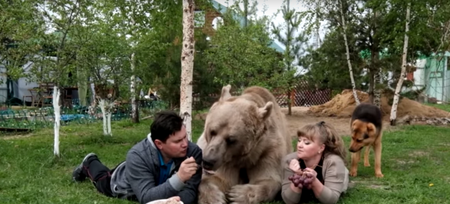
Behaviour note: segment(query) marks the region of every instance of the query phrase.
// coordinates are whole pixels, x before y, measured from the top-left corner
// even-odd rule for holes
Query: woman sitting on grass
[[[313,201],[324,203],[337,203],[342,193],[347,190],[349,179],[348,174],[348,170],[345,165],[346,150],[342,139],[336,132],[332,126],[322,121],[313,125],[307,125],[297,132],[298,138],[297,151],[286,156],[285,159],[284,176],[282,186],[282,198],[285,203],[292,204],[303,203]]]

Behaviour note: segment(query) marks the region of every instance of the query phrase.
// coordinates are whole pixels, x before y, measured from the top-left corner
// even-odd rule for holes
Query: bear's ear
[[[261,119],[265,119],[270,115],[273,105],[273,103],[269,101],[270,102],[267,102],[265,106],[261,108],[258,109],[258,114]]]
[[[222,89],[221,96],[219,100],[219,101],[223,101],[226,100],[231,97],[230,91],[231,87],[231,85],[227,84],[229,85],[224,86]]]

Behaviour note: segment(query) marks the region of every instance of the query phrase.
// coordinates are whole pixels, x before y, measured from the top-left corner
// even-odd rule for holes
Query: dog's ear
[[[360,120],[356,119],[355,120],[351,122],[351,130],[352,132],[357,131],[359,131],[361,128],[361,124],[362,122]]]
[[[357,120],[353,120],[355,121],[352,121],[350,125],[351,127],[352,132],[354,129],[355,131]]]
[[[376,131],[376,127],[373,125],[375,124],[369,123],[367,125],[367,131],[368,133],[372,133],[372,132]]]

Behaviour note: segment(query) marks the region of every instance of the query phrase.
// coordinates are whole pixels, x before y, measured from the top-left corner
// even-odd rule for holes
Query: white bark
[[[400,90],[401,92],[403,82],[406,75],[406,67],[408,44],[409,37],[408,36],[409,29],[410,15],[410,3],[408,3],[406,14],[405,30],[404,43],[402,57],[402,61],[401,74],[397,84],[394,96],[392,107],[391,106],[390,121],[392,126],[395,126],[397,114],[397,110],[400,94]]]
[[[374,79],[374,97],[373,104],[379,108],[381,108],[381,94],[382,90],[380,88],[376,88],[378,87],[378,84],[382,84],[382,68],[379,68],[377,72],[375,72]]]
[[[100,107],[102,113],[103,125],[103,134],[106,135],[107,135],[107,125],[106,112],[105,101],[104,99],[100,99],[99,102],[98,106]]]
[[[52,103],[53,103],[54,112],[55,116],[54,121],[54,155],[59,156],[60,156],[59,143],[60,143],[59,140],[60,120],[60,105],[59,107],[60,92],[59,88],[56,86],[54,86]]]
[[[343,4],[341,0],[340,2],[340,11],[342,27],[343,30],[342,33],[344,40],[346,51],[346,57],[348,65],[351,82],[352,86],[353,94],[356,104],[359,105],[360,103],[356,90],[356,86],[353,74],[352,66],[350,58],[350,55],[348,43],[346,32],[347,30],[345,18],[344,19]]]
[[[183,44],[181,56],[181,65],[182,71],[181,75],[180,98],[180,115],[184,116],[184,120],[189,141],[192,141],[191,129],[192,95],[193,72],[195,44],[194,33],[194,0],[183,0]]]
[[[109,108],[109,111],[107,111],[107,135],[112,136],[111,123],[111,117],[112,115],[111,108]]]
[[[111,106],[106,99],[100,99],[99,104],[99,106],[102,112],[103,124],[103,134],[107,136],[112,136],[111,129],[111,115],[110,106]]]
[[[91,100],[91,105],[94,104],[95,104],[96,96],[95,88],[95,84],[94,83],[90,83],[91,93],[91,98],[92,102]]]
[[[138,110],[136,98],[136,78],[134,74],[131,77],[130,89],[131,101],[131,108],[132,106],[131,114],[131,118],[134,123],[135,123],[139,122],[138,115]],[[131,72],[134,73],[135,69],[135,54],[134,51],[131,55],[131,62],[130,66],[131,68]]]
[[[315,8],[316,12],[315,21],[315,26],[316,26],[315,30],[316,34],[315,32],[316,38],[316,49],[318,49],[319,48],[321,43],[320,36],[320,25],[319,12],[321,7],[320,3],[322,2],[317,0],[315,3],[316,3]]]

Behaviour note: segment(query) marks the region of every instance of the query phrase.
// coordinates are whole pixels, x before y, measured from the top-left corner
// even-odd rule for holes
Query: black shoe
[[[81,182],[85,180],[87,176],[83,171],[84,162],[88,160],[87,159],[93,156],[97,156],[96,155],[95,153],[90,153],[85,156],[80,165],[77,166],[74,170],[72,176],[73,181],[76,182]]]

